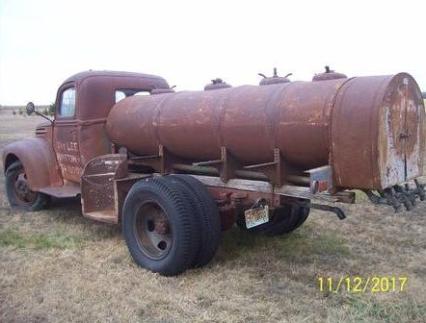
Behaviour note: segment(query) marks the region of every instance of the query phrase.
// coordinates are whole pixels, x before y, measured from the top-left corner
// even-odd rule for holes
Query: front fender
[[[59,167],[53,149],[45,139],[41,138],[30,138],[11,143],[6,146],[3,151],[3,158],[4,172],[10,164],[17,160],[21,161],[25,170],[28,182],[31,189],[35,191],[45,187],[56,186],[62,186],[63,182]]]

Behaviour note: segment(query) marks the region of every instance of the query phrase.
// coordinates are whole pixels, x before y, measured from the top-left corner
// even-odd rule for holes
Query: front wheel
[[[30,189],[24,167],[20,161],[16,161],[9,166],[6,171],[6,178],[5,182],[6,186],[6,192],[10,206],[14,208],[22,209],[28,211],[37,211],[42,209],[46,207],[49,201],[49,196],[40,192],[35,192]]]

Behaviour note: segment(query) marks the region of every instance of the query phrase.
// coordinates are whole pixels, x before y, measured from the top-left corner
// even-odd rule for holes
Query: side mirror
[[[47,120],[52,124],[53,124],[53,121],[49,118],[43,114],[35,110],[35,106],[33,102],[29,102],[26,106],[26,111],[28,115],[31,115],[33,113],[42,117]]]
[[[35,109],[35,106],[33,102],[29,102],[26,106],[26,111],[28,115],[32,115],[30,114],[34,113]]]

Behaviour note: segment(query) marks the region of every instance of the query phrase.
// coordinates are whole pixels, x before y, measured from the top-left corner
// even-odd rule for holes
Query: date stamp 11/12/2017
[[[343,276],[338,278],[328,277],[323,277],[319,276],[317,279],[318,287],[320,292],[329,293],[347,292],[350,293],[377,293],[398,292],[402,292],[406,290],[408,282],[408,277],[404,276],[371,276],[367,277],[357,276]]]

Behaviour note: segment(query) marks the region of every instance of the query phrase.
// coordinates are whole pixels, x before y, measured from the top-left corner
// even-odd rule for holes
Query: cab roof
[[[81,81],[89,77],[132,77],[149,79],[154,80],[162,81],[167,84],[164,78],[155,75],[140,73],[133,72],[117,71],[101,70],[103,71],[89,70],[87,71],[80,72],[71,76],[66,79],[63,83]]]
[[[71,84],[77,89],[76,98],[76,118],[83,120],[89,120],[93,119],[106,118],[111,108],[115,103],[115,93],[120,90],[127,89],[131,89],[150,92],[155,89],[170,89],[166,80],[158,76],[140,73],[113,71],[94,71],[90,70],[75,74],[65,80],[58,90],[56,100],[57,105],[59,106],[62,93],[69,88]]]

